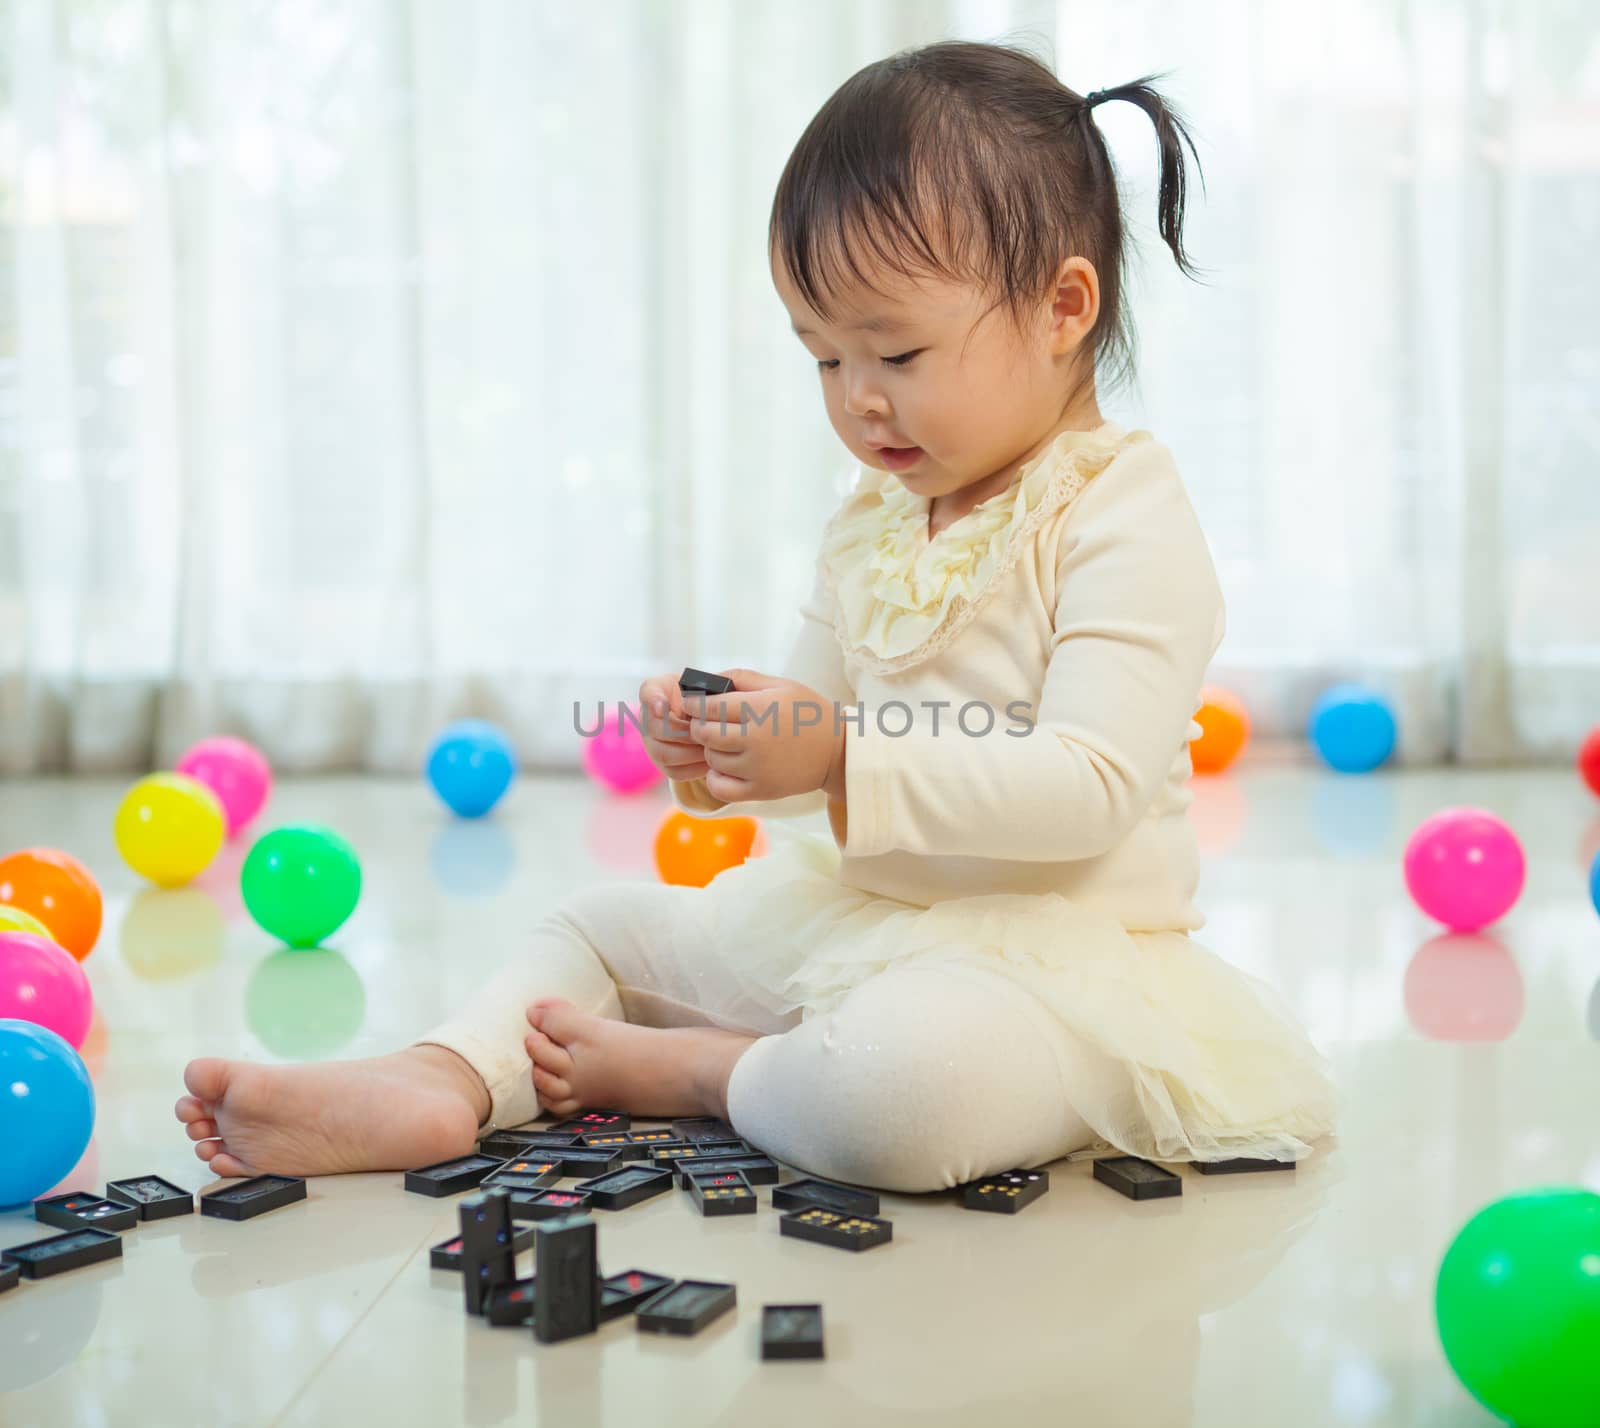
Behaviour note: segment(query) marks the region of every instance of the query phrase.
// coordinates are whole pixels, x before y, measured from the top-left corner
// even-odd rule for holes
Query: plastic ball
[[[12,906],[0,904],[0,932],[13,931],[30,932],[50,940],[50,933],[43,923],[30,914]]]
[[[92,1084],[82,1058],[62,1037],[47,1028],[22,1020],[0,1020],[0,1143],[7,1149],[0,1159],[0,1206],[22,1205],[50,1189],[78,1162],[89,1142],[94,1126],[95,1101]]]
[[[1589,891],[1591,902],[1597,913],[1600,913],[1600,853],[1597,853],[1590,870],[1589,879]]]
[[[1317,753],[1333,769],[1347,773],[1367,772],[1384,763],[1393,751],[1396,739],[1396,721],[1391,707],[1380,693],[1361,684],[1345,683],[1333,686],[1318,699],[1311,714],[1308,736]]]
[[[663,820],[656,834],[654,850],[657,871],[663,883],[704,888],[719,872],[742,863],[751,856],[758,826],[757,819],[739,816],[697,818],[681,810],[672,810]]]
[[[1513,831],[1491,812],[1475,808],[1448,808],[1425,820],[1411,836],[1403,856],[1406,887],[1421,910],[1454,931],[1469,932],[1493,923],[1511,909],[1523,889],[1526,867],[1523,850]]]
[[[1577,764],[1581,777],[1591,792],[1600,798],[1600,725],[1596,725],[1588,734],[1580,747]]]
[[[230,839],[257,814],[265,803],[271,788],[271,771],[269,763],[259,750],[244,740],[229,736],[219,736],[204,740],[190,748],[175,765],[175,771],[202,783],[214,793],[223,808],[227,835]]]
[[[26,932],[0,932],[0,1020],[27,1021],[50,1029],[76,1049],[83,1046],[93,1014],[93,998],[88,981],[79,963],[50,939]]]
[[[95,880],[79,861],[61,850],[40,847],[19,851],[0,860],[0,902],[30,914],[47,928],[50,939],[81,961],[89,955],[97,941],[103,918],[102,896]]]
[[[1241,753],[1250,738],[1251,723],[1247,709],[1239,697],[1220,687],[1209,686],[1201,690],[1202,703],[1194,717],[1203,732],[1189,744],[1193,769],[1196,774],[1213,774],[1221,772],[1231,765]]]
[[[142,778],[129,789],[117,811],[113,830],[118,850],[131,869],[159,887],[171,888],[187,884],[214,860],[226,836],[226,822],[222,804],[209,787],[183,774],[159,773]]]
[[[1525,1428],[1592,1428],[1600,1398],[1600,1212],[1600,1196],[1577,1186],[1529,1190],[1500,1199],[1477,1213],[1457,1235],[1443,1258],[1436,1283],[1435,1309],[1439,1338],[1448,1362],[1463,1386],[1494,1415]]]
[[[354,849],[342,836],[325,826],[288,825],[268,832],[253,845],[241,871],[241,891],[248,913],[267,932],[295,948],[314,947],[346,922],[359,901],[362,871]]]
[[[515,757],[509,739],[499,728],[483,720],[463,720],[450,724],[437,738],[426,761],[426,776],[437,794],[452,811],[463,817],[479,817],[490,811],[505,793],[515,772]]]
[[[647,752],[636,706],[622,705],[606,718],[595,733],[583,739],[582,763],[591,778],[616,792],[628,794],[653,786],[665,776]]]

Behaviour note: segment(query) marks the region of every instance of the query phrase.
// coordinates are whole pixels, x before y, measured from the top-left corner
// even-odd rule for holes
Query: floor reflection
[[[283,1060],[298,1061],[328,1058],[343,1048],[360,1030],[365,1016],[366,998],[360,974],[340,952],[325,948],[295,949],[283,948],[262,960],[246,985],[246,1023],[266,1050]]]
[[[149,981],[173,980],[193,975],[215,964],[220,959],[225,933],[224,915],[213,894],[197,886],[167,890],[149,887],[137,895],[130,904],[121,925],[120,944],[123,960],[138,978]]]
[[[500,823],[491,819],[450,819],[440,825],[430,844],[429,863],[433,879],[446,893],[463,898],[489,897],[504,888],[515,868],[516,848],[511,836]]]
[[[1521,971],[1509,950],[1497,939],[1485,933],[1462,934],[1445,933],[1431,939],[1418,948],[1405,973],[1404,1000],[1408,1019],[1418,1034],[1436,1041],[1499,1041],[1509,1037],[1520,1023],[1524,1012],[1524,986]]]

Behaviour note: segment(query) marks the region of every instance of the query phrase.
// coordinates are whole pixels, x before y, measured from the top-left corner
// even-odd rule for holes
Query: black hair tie
[[[1099,103],[1110,97],[1107,90],[1101,89],[1092,92],[1086,96],[1084,101],[1087,108],[1092,109]]]

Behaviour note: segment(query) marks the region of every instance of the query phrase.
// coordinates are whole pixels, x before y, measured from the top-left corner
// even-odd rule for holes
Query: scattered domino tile
[[[979,1179],[962,1187],[963,1205],[966,1209],[1014,1214],[1047,1192],[1049,1185],[1048,1173],[1041,1170],[1022,1170],[1018,1169]]]
[[[476,1189],[485,1178],[506,1163],[498,1156],[476,1153],[405,1172],[404,1190],[436,1198]]]
[[[118,1202],[79,1192],[71,1192],[33,1202],[34,1217],[38,1222],[60,1229],[75,1229],[89,1226],[110,1231],[121,1231],[132,1228],[137,1224],[139,1217],[137,1209]]]
[[[236,1221],[243,1221],[307,1198],[306,1180],[301,1178],[272,1175],[264,1175],[241,1181],[218,1191],[200,1196],[200,1211],[202,1215]]]
[[[534,1335],[541,1343],[552,1343],[597,1331],[600,1323],[600,1278],[597,1266],[597,1228],[594,1220],[578,1216],[543,1222],[536,1227]]]
[[[485,1317],[491,1325],[506,1327],[522,1326],[528,1324],[532,1317],[535,1299],[535,1278],[530,1278],[496,1286],[490,1291],[485,1304]]]
[[[1293,1171],[1297,1162],[1254,1158],[1236,1158],[1209,1162],[1201,1161],[1191,1162],[1198,1172],[1206,1175],[1282,1171]]]
[[[22,1276],[37,1280],[122,1256],[122,1238],[117,1234],[95,1229],[81,1229],[67,1233],[8,1247],[3,1252],[6,1260],[17,1268]]]
[[[1138,1201],[1178,1196],[1183,1192],[1181,1176],[1151,1162],[1133,1156],[1120,1156],[1094,1160],[1093,1177],[1128,1198]]]
[[[495,1132],[479,1140],[477,1148],[479,1153],[505,1159],[536,1156],[575,1147],[581,1138],[574,1134],[531,1133],[516,1131]]]
[[[695,1334],[719,1317],[734,1308],[736,1303],[736,1286],[727,1283],[684,1280],[658,1293],[641,1305],[636,1313],[639,1330],[684,1335]]]
[[[9,1261],[0,1260],[0,1293],[15,1288],[20,1279],[20,1269],[17,1264]]]
[[[689,1192],[703,1216],[714,1217],[757,1213],[757,1198],[747,1179],[740,1172],[732,1171],[689,1177]]]
[[[547,1128],[552,1133],[572,1133],[581,1135],[606,1131],[626,1131],[632,1126],[630,1113],[606,1109],[586,1111]]]
[[[430,1248],[430,1268],[459,1271],[462,1267],[462,1238],[459,1234]],[[531,1248],[534,1242],[534,1227],[529,1225],[522,1229],[515,1230],[513,1234],[512,1247],[514,1253]]]
[[[815,1360],[824,1358],[823,1320],[821,1304],[769,1304],[763,1306],[761,1356],[763,1360]]]
[[[564,1151],[551,1153],[560,1155],[560,1174],[562,1178],[593,1178],[620,1167],[625,1163],[625,1148],[586,1148],[580,1145]]]
[[[774,1185],[771,1200],[775,1208],[797,1210],[818,1207],[842,1213],[871,1216],[879,1213],[880,1201],[877,1193],[811,1178],[803,1178],[784,1185]]]
[[[586,1214],[590,1208],[590,1197],[585,1193],[574,1190],[547,1189],[535,1194],[513,1194],[512,1199],[512,1218],[517,1221],[540,1221],[575,1214]]]
[[[819,1208],[788,1212],[780,1218],[780,1234],[853,1251],[865,1250],[892,1240],[892,1223],[886,1219],[846,1215]]]
[[[752,1185],[778,1185],[780,1178],[780,1169],[776,1162],[761,1153],[741,1156],[726,1156],[693,1158],[677,1163],[676,1170],[680,1188],[687,1190],[689,1186],[689,1175],[704,1170],[739,1170]]]
[[[194,1194],[158,1176],[145,1176],[136,1178],[107,1182],[106,1199],[136,1207],[140,1220],[153,1221],[194,1213]]]
[[[544,1188],[561,1178],[562,1162],[554,1159],[514,1159],[506,1162],[483,1179],[479,1188],[498,1186],[513,1192],[529,1192]]]
[[[724,1141],[736,1138],[736,1133],[731,1125],[717,1118],[697,1117],[673,1120],[671,1130],[677,1139],[693,1143],[708,1141]]]
[[[639,1270],[631,1270],[602,1280],[600,1313],[602,1321],[607,1321],[635,1311],[643,1303],[675,1282],[670,1277]]]
[[[580,1182],[575,1189],[588,1195],[594,1207],[607,1210],[620,1210],[672,1189],[673,1177],[670,1170],[640,1165],[625,1165],[598,1177]]]

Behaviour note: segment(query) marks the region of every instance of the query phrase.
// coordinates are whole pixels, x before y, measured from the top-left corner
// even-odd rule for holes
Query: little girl
[[[191,1062],[177,1113],[216,1174],[414,1167],[468,1150],[481,1130],[588,1107],[723,1116],[758,1147],[808,1172],[900,1191],[928,1191],[1099,1145],[1162,1161],[1302,1158],[1332,1128],[1338,1099],[1325,1063],[1274,990],[1195,943],[1197,853],[1186,811],[1199,688],[1223,632],[1223,604],[1207,545],[1167,447],[1101,417],[1094,374],[1125,371],[1132,346],[1123,302],[1124,236],[1113,165],[1092,111],[1123,99],[1151,116],[1160,143],[1159,232],[1183,271],[1186,128],[1146,80],[1080,97],[1029,54],[982,43],[939,43],[867,66],[829,98],[787,161],[770,219],[772,277],[800,340],[816,360],[829,420],[862,469],[854,489],[825,526],[802,630],[783,677],[732,669],[733,694],[689,699],[669,674],[641,686],[651,748],[679,806],[701,817],[827,813],[833,836],[779,836],[768,855],[723,872],[703,889],[643,883],[580,890],[543,919],[531,946],[454,1017],[407,1050],[375,1060],[276,1068],[208,1059]]]

